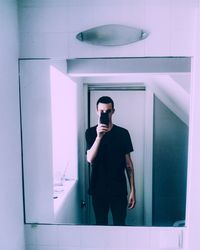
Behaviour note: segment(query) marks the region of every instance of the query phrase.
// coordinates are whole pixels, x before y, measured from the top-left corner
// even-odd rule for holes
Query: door
[[[135,173],[136,195],[136,207],[132,210],[128,210],[126,224],[129,225],[141,226],[144,225],[144,146],[145,114],[145,93],[144,88],[135,90],[133,89],[129,89],[123,90],[119,88],[116,88],[108,90],[104,90],[96,88],[89,89],[88,109],[89,115],[89,126],[94,126],[97,122],[96,107],[96,103],[99,97],[104,96],[110,96],[114,100],[115,108],[115,112],[113,116],[113,123],[120,126],[125,128],[129,131],[132,141],[134,149],[134,152],[131,153],[131,157],[133,161]],[[89,224],[95,224],[95,220],[91,203],[91,200],[89,200]],[[109,214],[109,223],[112,224],[111,216]]]

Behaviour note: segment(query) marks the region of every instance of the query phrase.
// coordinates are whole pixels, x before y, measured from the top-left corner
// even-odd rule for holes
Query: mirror
[[[91,167],[87,164],[85,154],[86,147],[85,138],[85,130],[97,122],[95,107],[97,98],[102,95],[109,95],[114,99],[116,111],[113,117],[113,122],[129,129],[135,152],[131,154],[134,163],[137,201],[136,207],[127,213],[126,225],[135,226],[184,226],[185,214],[189,120],[190,78],[191,58],[107,58],[103,59],[42,60],[20,60],[20,92],[23,164],[25,213],[25,223],[72,224],[94,224],[94,216],[90,197],[87,192],[90,177]],[[112,224],[111,215],[108,222]]]

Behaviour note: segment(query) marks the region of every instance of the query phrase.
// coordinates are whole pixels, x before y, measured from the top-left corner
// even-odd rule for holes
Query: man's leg
[[[93,195],[92,198],[92,202],[95,215],[96,220],[96,224],[99,225],[108,225],[108,218],[109,206],[108,197],[102,196]]]
[[[127,209],[127,197],[125,196],[113,196],[110,198],[111,204],[111,209],[113,220],[113,224],[115,225],[122,226],[126,224],[125,221],[126,221]]]

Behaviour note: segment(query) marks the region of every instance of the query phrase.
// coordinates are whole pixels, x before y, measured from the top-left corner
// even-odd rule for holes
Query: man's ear
[[[113,107],[113,115],[115,111],[115,110]]]

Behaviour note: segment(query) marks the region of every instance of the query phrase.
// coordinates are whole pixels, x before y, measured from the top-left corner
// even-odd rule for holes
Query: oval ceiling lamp
[[[96,45],[103,46],[117,46],[124,45],[136,42],[144,39],[148,37],[148,33],[147,32],[140,29],[128,26],[116,24],[107,24],[109,25],[104,25],[95,27],[81,32],[76,35],[76,38],[81,41]]]

